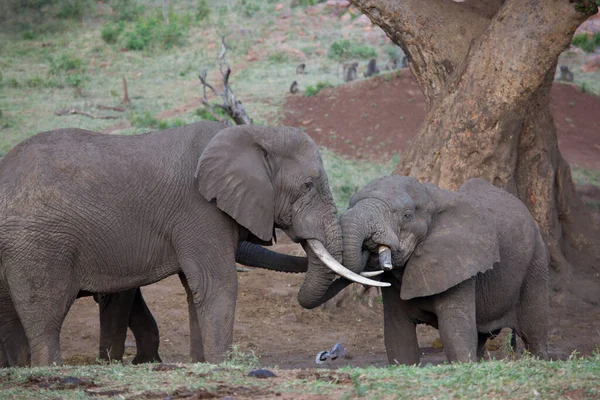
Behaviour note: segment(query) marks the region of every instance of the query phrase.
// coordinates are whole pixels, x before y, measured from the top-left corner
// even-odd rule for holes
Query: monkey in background
[[[298,65],[296,69],[296,74],[305,74],[305,67],[306,67],[305,63],[302,63]]]
[[[368,77],[379,74],[380,72],[379,68],[378,68],[376,63],[376,59],[370,59],[367,65],[366,71],[362,74],[366,77]]]
[[[560,65],[559,67],[560,71],[560,75],[557,80],[569,82],[573,82],[574,77],[573,73],[569,70],[568,66],[564,65]]]
[[[343,65],[343,77],[345,82],[349,82],[357,79],[357,76],[358,62],[354,62],[352,63],[347,63]]]
[[[295,94],[295,93],[299,92],[299,90],[298,86],[297,81],[293,81],[293,82],[290,87],[290,92],[291,94]]]

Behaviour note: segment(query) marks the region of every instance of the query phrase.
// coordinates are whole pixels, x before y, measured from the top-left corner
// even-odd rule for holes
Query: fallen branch
[[[115,116],[108,116],[96,115],[72,108],[73,109],[66,109],[55,112],[55,115],[59,116],[70,115],[81,115],[89,117],[95,119],[116,119],[119,117]]]
[[[226,49],[224,37],[222,35],[222,47],[221,52],[217,60],[217,64],[223,80],[223,93],[219,93],[214,87],[209,84],[206,79],[207,73],[206,69],[203,69],[199,77],[203,87],[203,98],[202,102],[212,116],[219,121],[230,125],[229,121],[219,116],[215,111],[215,107],[221,108],[237,125],[252,124],[252,120],[246,112],[241,102],[236,97],[228,82],[231,73],[231,69],[225,59]],[[207,100],[206,91],[208,87],[216,96],[222,98],[224,104],[215,104],[214,106]]]
[[[100,104],[95,107],[102,110],[109,110],[119,112],[123,112],[127,110],[124,108],[119,107],[115,107],[100,105]]]

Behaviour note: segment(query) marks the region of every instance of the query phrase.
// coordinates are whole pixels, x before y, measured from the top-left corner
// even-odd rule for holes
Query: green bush
[[[198,21],[202,21],[207,20],[210,16],[211,10],[210,6],[207,1],[208,0],[198,0],[198,2],[196,12],[196,20]]]
[[[62,72],[68,72],[78,70],[82,68],[83,63],[82,59],[74,56],[69,53],[59,53],[59,54],[50,59],[50,73],[55,74]]]
[[[133,25],[126,28],[122,34],[123,46],[129,50],[142,50],[152,46],[160,48],[167,49],[179,44],[187,33],[188,26],[185,20],[174,14],[169,15],[169,23],[165,24],[162,16],[156,15],[138,19]]]
[[[305,96],[310,97],[315,95],[323,89],[331,86],[329,83],[325,82],[318,82],[314,88],[312,85],[307,86],[305,92]]]
[[[57,2],[57,10],[56,17],[60,19],[81,19],[89,8],[92,6],[90,0],[61,0]]]
[[[597,32],[592,35],[584,34],[579,34],[574,36],[572,40],[572,44],[576,47],[580,48],[586,52],[590,53],[594,52],[596,48],[600,46],[600,32]]]
[[[113,44],[116,43],[125,26],[124,22],[120,21],[116,23],[111,22],[107,22],[103,27],[101,31],[101,36],[104,41],[109,44]]]
[[[53,80],[49,79],[45,79],[42,77],[38,75],[34,75],[34,76],[30,78],[26,81],[26,85],[30,88],[43,88],[52,87],[56,86],[56,82]]]
[[[133,126],[141,128],[152,128],[154,129],[159,128],[167,122],[165,121],[161,121],[153,116],[150,112],[146,110],[145,112],[139,113],[132,112],[130,116],[130,122]]]
[[[239,5],[240,10],[242,10],[243,15],[252,18],[256,13],[260,11],[261,7],[260,6],[260,2],[256,2],[253,0],[240,0]]]
[[[268,58],[269,62],[274,63],[282,63],[286,61],[287,61],[288,57],[286,54],[280,51],[276,51],[274,52],[269,54]]]
[[[133,21],[142,15],[144,10],[144,6],[136,1],[138,0],[111,0],[109,3],[115,14],[116,21]]]
[[[218,119],[213,116],[206,108],[202,107],[195,110],[195,115],[199,117],[200,117],[201,120],[218,121]],[[216,107],[214,110],[217,115],[223,119],[228,119],[228,117],[225,111],[221,108]]]
[[[377,54],[374,48],[370,46],[359,45],[351,42],[347,39],[343,39],[334,41],[330,46],[328,53],[328,57],[339,61],[352,58],[358,58],[363,59],[376,58]]]

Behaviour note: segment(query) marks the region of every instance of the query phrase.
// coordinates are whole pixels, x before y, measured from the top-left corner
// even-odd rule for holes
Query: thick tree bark
[[[435,183],[444,188],[455,189],[469,178],[481,177],[515,194],[525,203],[540,226],[549,248],[552,260],[554,289],[561,289],[564,283],[577,282],[578,288],[585,282],[586,290],[577,290],[578,297],[590,303],[600,302],[600,230],[576,194],[569,167],[558,149],[555,125],[549,107],[549,91],[552,84],[558,56],[568,46],[577,27],[588,17],[598,11],[594,0],[488,0],[457,2],[450,0],[350,0],[405,51],[412,72],[427,98],[428,116],[411,145],[404,154],[396,173]]]

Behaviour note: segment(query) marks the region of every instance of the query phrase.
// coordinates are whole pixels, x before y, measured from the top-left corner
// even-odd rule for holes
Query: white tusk
[[[250,270],[250,269],[242,267],[236,267],[236,271],[239,272],[249,272]]]
[[[379,261],[380,267],[384,270],[389,270],[393,269],[391,251],[389,247],[383,245],[378,247]]]
[[[311,249],[324,264],[334,272],[339,275],[355,282],[372,286],[385,287],[389,287],[390,283],[372,280],[355,273],[345,267],[335,260],[325,248],[323,244],[317,240],[313,239],[310,239],[306,241]]]
[[[367,277],[371,277],[379,275],[385,272],[381,270],[378,271],[364,271],[359,274],[362,276]]]

